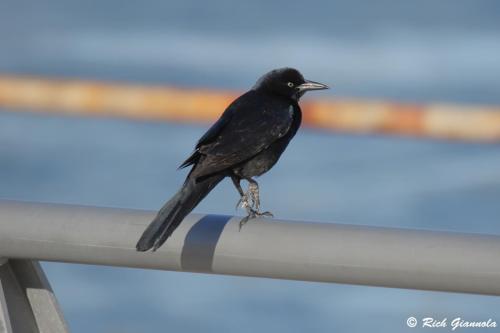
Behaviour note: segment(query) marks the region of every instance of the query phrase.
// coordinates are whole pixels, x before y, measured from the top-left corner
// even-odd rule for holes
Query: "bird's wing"
[[[198,178],[218,172],[236,165],[254,156],[287,133],[293,121],[293,106],[282,100],[276,100],[262,95],[255,91],[250,91],[233,102],[219,119],[200,140],[197,146],[197,151],[204,157],[202,162],[193,171],[193,175]]]
[[[224,113],[221,116],[197,142],[196,149],[198,149],[203,146],[205,146],[216,140],[221,132],[225,126],[229,123],[233,116],[235,108],[228,107]]]
[[[201,156],[200,153],[200,147],[208,145],[217,139],[218,135],[230,120],[235,109],[228,107],[224,113],[221,116],[207,131],[198,141],[196,145],[195,150],[178,168],[184,168],[197,162]]]

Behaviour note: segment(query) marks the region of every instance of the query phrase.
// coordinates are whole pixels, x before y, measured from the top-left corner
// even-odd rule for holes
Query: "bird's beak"
[[[304,92],[312,90],[320,90],[329,89],[329,87],[327,85],[320,83],[308,80],[306,80],[306,82],[298,86],[297,87],[298,91],[300,92]]]

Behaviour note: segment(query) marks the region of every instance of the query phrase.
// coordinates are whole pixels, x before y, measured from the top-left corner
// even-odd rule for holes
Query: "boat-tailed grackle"
[[[142,235],[136,246],[138,251],[156,250],[168,239],[184,218],[224,177],[231,177],[241,197],[238,204],[247,210],[247,217],[240,222],[240,228],[248,219],[261,216],[273,216],[270,212],[260,212],[259,187],[253,177],[259,176],[271,169],[296,133],[301,123],[301,111],[298,102],[306,91],[328,89],[327,85],[306,80],[298,70],[291,68],[280,68],[272,71],[261,77],[251,89],[231,103],[221,116],[201,138],[198,142],[193,153],[180,167],[192,167],[182,187],[161,209]],[[248,192],[244,192],[239,183],[243,179],[249,182]]]

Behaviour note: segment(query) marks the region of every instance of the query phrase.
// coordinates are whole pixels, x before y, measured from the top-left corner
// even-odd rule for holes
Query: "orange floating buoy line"
[[[50,112],[79,115],[127,117],[136,119],[177,121],[193,123],[198,122],[209,122],[217,119],[230,102],[238,96],[238,92],[223,92],[214,90],[184,89],[166,86],[155,86],[76,80],[38,78],[7,75],[0,75],[0,106],[13,111]],[[500,142],[500,106],[467,106],[448,104],[434,104],[420,105],[375,101],[351,101],[332,99],[307,100],[302,103],[305,126],[349,133],[381,133],[454,140],[484,142]]]

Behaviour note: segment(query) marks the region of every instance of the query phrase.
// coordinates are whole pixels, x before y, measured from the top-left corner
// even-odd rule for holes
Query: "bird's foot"
[[[241,230],[244,224],[245,225],[252,217],[249,215],[245,217],[240,220],[239,225],[239,231],[241,231]]]
[[[270,212],[269,211],[261,212],[255,210],[251,208],[248,208],[247,211],[248,215],[241,220],[240,219],[239,227],[239,231],[241,231],[241,228],[251,219],[263,217],[274,217],[274,215]]]
[[[273,218],[274,216],[270,211],[266,211],[264,212],[255,212],[254,214],[254,218],[264,217],[268,217]]]
[[[269,217],[273,218],[274,216],[271,212],[267,211],[263,212],[261,212],[251,209],[248,214],[247,217],[250,219],[264,217]]]
[[[242,208],[246,209],[247,216],[242,219],[239,224],[239,230],[241,230],[242,226],[247,223],[250,219],[262,217],[274,217],[272,213],[268,211],[260,212],[260,205],[259,188],[257,182],[253,181],[249,181],[249,186],[247,192],[242,195],[237,205],[237,207],[241,206]]]

